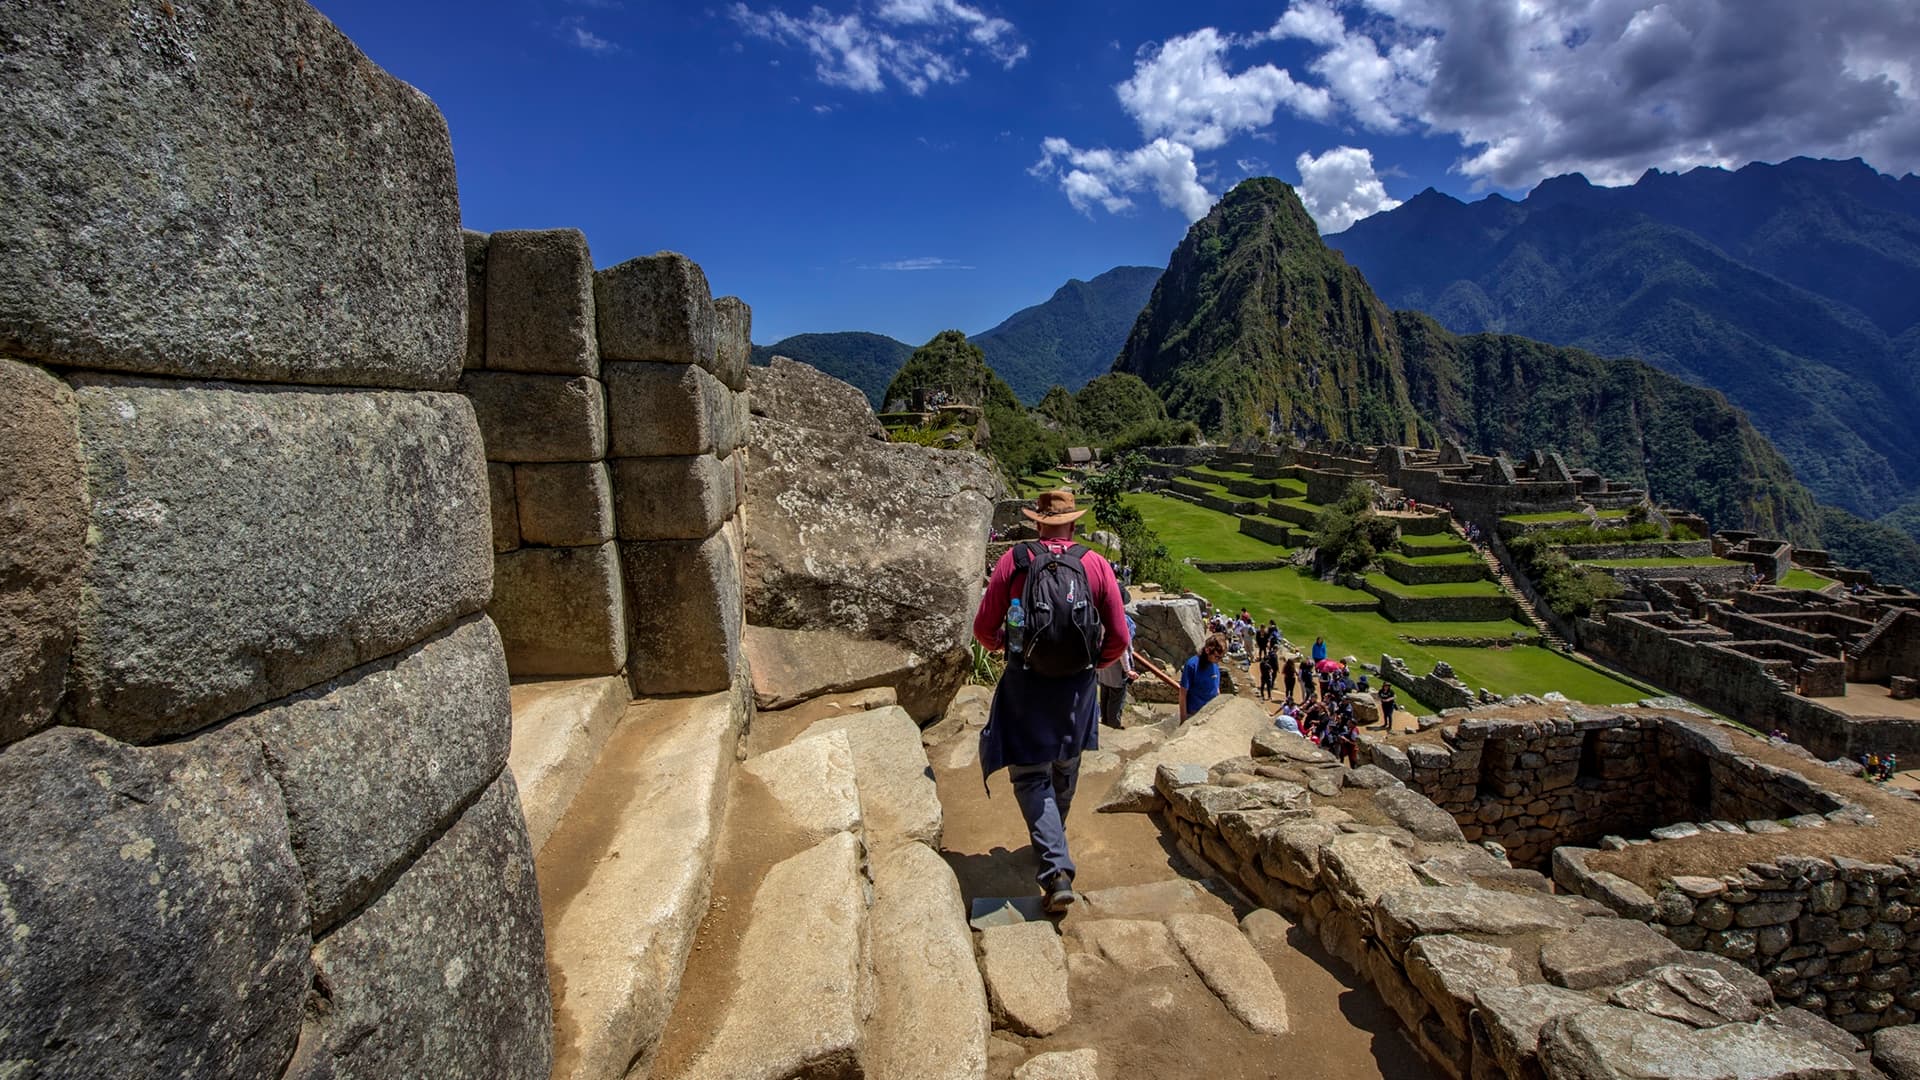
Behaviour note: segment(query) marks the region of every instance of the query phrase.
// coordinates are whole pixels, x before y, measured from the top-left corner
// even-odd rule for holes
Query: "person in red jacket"
[[[1038,877],[1049,911],[1063,911],[1074,902],[1075,866],[1069,854],[1064,824],[1076,789],[1081,752],[1098,749],[1097,669],[1119,662],[1131,645],[1120,586],[1109,560],[1074,543],[1075,522],[1087,511],[1076,509],[1072,492],[1061,490],[1040,493],[1035,508],[1022,510],[1036,525],[1040,539],[1005,552],[995,565],[973,623],[974,638],[991,652],[1007,645],[1007,617],[1011,601],[1024,595],[1027,575],[1021,568],[1039,554],[1077,554],[1102,631],[1097,655],[1083,672],[1049,677],[1028,669],[1019,657],[1011,655],[994,695],[988,723],[981,735],[980,760],[984,778],[1006,765],[1039,865]],[[1024,559],[1017,557],[1022,546],[1029,548]]]

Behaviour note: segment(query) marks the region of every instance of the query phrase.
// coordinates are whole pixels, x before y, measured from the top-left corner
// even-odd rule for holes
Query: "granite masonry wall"
[[[552,1037],[541,917],[528,838],[507,759],[510,726],[507,663],[487,606],[493,576],[483,435],[459,383],[468,295],[451,145],[442,115],[422,94],[379,70],[316,11],[292,0],[181,5],[82,1],[8,5],[0,92],[0,206],[0,535],[0,973],[0,1073],[115,1077],[548,1076]]]
[[[465,234],[469,295],[484,304],[484,318],[471,318],[462,389],[473,402],[487,444],[495,565],[491,614],[500,626],[513,676],[627,675],[635,695],[715,691],[727,688],[738,665],[742,600],[739,510],[742,500],[750,309],[735,297],[713,298],[701,268],[675,252],[642,257],[596,273],[586,240],[576,229]]]
[[[1162,766],[1155,778],[1167,825],[1187,859],[1211,867],[1253,901],[1283,914],[1371,985],[1439,1072],[1454,1078],[1576,1078],[1672,1075],[1676,1060],[1712,1060],[1757,1076],[1856,1076],[1855,1041],[1829,1023],[1799,1010],[1779,1008],[1769,982],[1721,955],[1684,949],[1647,923],[1582,895],[1555,895],[1543,874],[1512,867],[1496,849],[1466,840],[1453,817],[1376,766],[1346,770],[1303,739],[1275,732],[1255,737],[1251,755],[1203,768]]]
[[[1564,717],[1537,719],[1470,718],[1435,730],[1440,741],[1369,740],[1361,757],[1430,799],[1459,825],[1463,838],[1494,841],[1518,864],[1550,869],[1561,890],[1602,903],[1621,916],[1646,923],[1682,949],[1704,951],[1741,965],[1766,980],[1776,1000],[1824,1017],[1855,1034],[1914,1022],[1920,999],[1914,968],[1920,961],[1920,920],[1913,907],[1920,884],[1920,852],[1877,864],[1836,856],[1782,855],[1748,863],[1737,872],[1688,873],[1686,864],[1713,865],[1713,836],[1780,835],[1841,825],[1879,827],[1874,814],[1818,782],[1825,767],[1808,757],[1800,770],[1757,760],[1740,749],[1740,737],[1703,719],[1638,710],[1614,711],[1572,706]],[[1604,850],[1649,843],[1672,847],[1676,870],[1649,890],[1602,868]]]

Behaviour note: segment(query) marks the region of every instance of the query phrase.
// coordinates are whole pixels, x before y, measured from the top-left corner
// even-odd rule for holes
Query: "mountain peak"
[[[1535,207],[1548,206],[1570,201],[1582,200],[1595,190],[1595,186],[1581,173],[1575,172],[1542,180],[1526,197],[1525,202]]]

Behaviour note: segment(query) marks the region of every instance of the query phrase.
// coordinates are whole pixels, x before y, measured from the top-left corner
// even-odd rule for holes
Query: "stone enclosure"
[[[1348,770],[1297,736],[1267,732],[1253,738],[1250,755],[1206,768],[1161,766],[1156,781],[1170,827],[1190,859],[1213,866],[1254,901],[1291,917],[1328,952],[1369,982],[1440,1072],[1459,1078],[1620,1078],[1678,1075],[1692,1059],[1714,1064],[1710,1076],[1876,1076],[1858,1041],[1844,1030],[1775,994],[1781,984],[1720,953],[1682,947],[1707,943],[1578,893],[1560,892],[1538,871],[1513,867],[1498,846],[1468,841],[1453,816],[1375,764]]]

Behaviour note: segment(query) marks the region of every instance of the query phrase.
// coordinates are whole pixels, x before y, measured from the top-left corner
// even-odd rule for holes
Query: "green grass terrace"
[[[1204,574],[1187,565],[1182,584],[1226,610],[1247,607],[1263,623],[1274,618],[1288,639],[1305,650],[1317,635],[1325,636],[1333,657],[1351,655],[1372,664],[1385,652],[1405,660],[1415,673],[1424,673],[1444,659],[1470,687],[1485,687],[1501,694],[1560,692],[1577,701],[1599,704],[1629,703],[1647,696],[1644,691],[1550,650],[1532,646],[1471,647],[1414,645],[1405,639],[1454,638],[1510,642],[1515,635],[1532,635],[1532,628],[1513,620],[1456,622],[1391,622],[1376,610],[1329,610],[1321,604],[1378,607],[1379,600],[1367,592],[1325,582],[1291,568]],[[1289,550],[1240,533],[1235,517],[1165,496],[1137,494],[1126,497],[1177,558],[1215,563],[1283,557]],[[1490,581],[1411,587],[1376,574],[1396,594],[1499,596],[1499,585]],[[1415,705],[1402,693],[1403,705]]]

